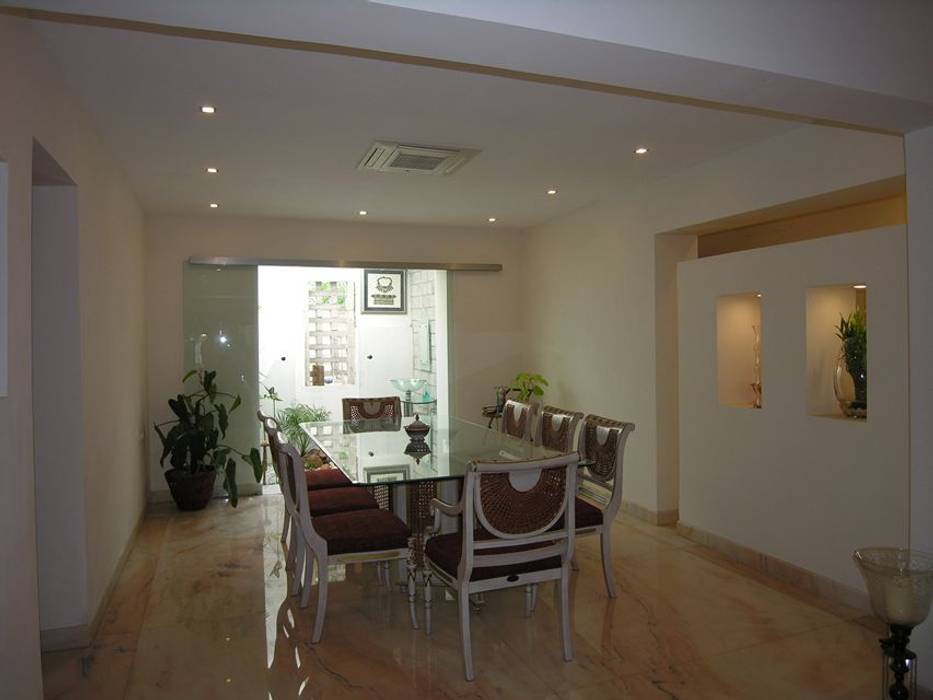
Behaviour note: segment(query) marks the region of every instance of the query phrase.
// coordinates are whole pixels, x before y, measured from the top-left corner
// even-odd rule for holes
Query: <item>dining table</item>
[[[517,461],[542,459],[557,456],[559,452],[461,418],[439,414],[420,416],[314,422],[300,424],[331,466],[341,469],[354,485],[389,489],[392,510],[410,526],[415,542],[416,557],[420,566],[426,529],[431,522],[430,500],[438,495],[447,502],[456,502],[459,497],[459,487],[470,463],[474,461]],[[404,429],[418,419],[429,427],[423,443],[414,443]],[[444,517],[441,532],[457,531],[458,521]]]

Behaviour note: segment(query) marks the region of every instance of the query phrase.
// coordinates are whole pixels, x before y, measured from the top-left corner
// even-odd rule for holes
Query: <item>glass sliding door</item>
[[[243,452],[260,445],[260,427],[256,417],[260,394],[258,362],[258,336],[257,266],[236,266],[222,267],[185,263],[184,275],[183,332],[185,371],[201,368],[217,372],[217,385],[220,390],[241,396],[241,406],[231,416],[225,443]],[[255,494],[260,491],[250,466],[238,459],[237,479],[241,495]]]

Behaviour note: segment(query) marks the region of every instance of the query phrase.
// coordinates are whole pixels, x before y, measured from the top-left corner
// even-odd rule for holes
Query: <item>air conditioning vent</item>
[[[449,175],[475,155],[478,151],[465,149],[419,146],[377,141],[369,149],[358,165],[358,169],[382,172],[396,172],[433,175]]]

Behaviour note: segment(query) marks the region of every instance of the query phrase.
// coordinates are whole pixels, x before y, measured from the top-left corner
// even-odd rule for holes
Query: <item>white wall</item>
[[[850,556],[854,548],[875,545],[905,546],[908,534],[908,404],[906,270],[906,228],[898,226],[683,262],[679,269],[681,441],[680,520],[684,523],[863,591],[863,584]],[[811,415],[808,409],[808,332],[807,320],[807,288],[858,283],[867,283],[869,414],[867,421]],[[761,291],[763,409],[753,410],[720,405],[716,398],[716,310],[719,297],[751,289]],[[838,314],[825,321],[838,324]]]
[[[911,546],[927,552],[933,552],[933,432],[930,428],[933,423],[933,366],[929,361],[933,338],[933,127],[907,135],[905,140],[908,196],[908,254],[910,321],[910,410],[911,487],[910,506],[911,528]],[[912,646],[922,658],[933,659],[933,621],[928,621],[914,633]],[[921,684],[933,689],[933,662],[919,664]]]
[[[86,500],[74,496],[83,492],[84,478],[82,417],[79,270],[78,190],[73,186],[34,186],[32,197],[32,306],[34,454],[36,478],[37,537],[41,630],[78,627],[88,623]],[[73,446],[71,450],[62,450],[63,445]]]
[[[0,646],[0,672],[6,697],[37,698],[41,696],[33,443],[31,361],[30,235],[33,138],[41,142],[78,185],[79,197],[82,421],[82,431],[86,438],[80,459],[86,465],[84,488],[72,498],[84,500],[88,516],[87,545],[87,613],[92,619],[145,504],[142,456],[144,357],[142,215],[123,175],[113,163],[83,113],[67,96],[50,61],[26,22],[0,16],[0,157],[9,167],[8,249],[9,253],[9,392],[0,399]]]
[[[671,434],[660,427],[676,425],[676,393],[664,382],[678,371],[674,354],[663,350],[676,346],[677,338],[670,312],[671,289],[676,288],[674,261],[693,255],[690,245],[676,245],[657,252],[654,238],[657,234],[901,174],[904,170],[901,139],[815,127],[802,127],[656,182],[650,182],[530,231],[527,258],[530,367],[552,381],[547,401],[636,423],[637,431],[627,447],[624,499],[656,513],[676,509],[677,470]],[[663,318],[655,312],[666,308]]]
[[[525,306],[521,291],[524,274],[524,234],[510,229],[438,227],[215,216],[165,216],[151,216],[147,221],[147,294],[149,411],[150,423],[167,418],[166,387],[176,387],[183,372],[182,315],[182,273],[184,261],[193,256],[227,256],[283,259],[362,260],[377,262],[479,262],[502,263],[502,272],[452,272],[447,274],[451,393],[451,413],[480,421],[481,406],[494,402],[494,385],[508,382],[526,364],[524,352],[527,346],[524,330]],[[150,445],[150,481],[153,491],[166,489],[155,444]]]

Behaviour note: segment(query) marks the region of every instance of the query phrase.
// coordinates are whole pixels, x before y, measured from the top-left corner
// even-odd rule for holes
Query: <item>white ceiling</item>
[[[661,177],[798,126],[789,122],[494,77],[346,57],[36,21],[35,26],[106,141],[126,171],[147,212],[205,212],[209,201],[219,201],[222,213],[310,218],[356,219],[359,208],[370,211],[367,221],[483,225],[493,215],[501,226],[529,226],[551,219],[645,179]],[[373,139],[476,148],[482,153],[452,176],[437,177],[359,172],[356,164]],[[218,114],[207,118],[197,112],[199,103],[216,104]],[[652,148],[648,158],[633,158],[632,148],[645,143]],[[203,174],[209,164],[221,169],[217,177]],[[552,185],[560,190],[555,198],[544,193]]]

